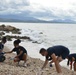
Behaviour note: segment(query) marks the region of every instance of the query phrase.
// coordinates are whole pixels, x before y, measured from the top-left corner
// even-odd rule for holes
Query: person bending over
[[[72,64],[74,67],[73,68],[75,72],[76,70],[76,53],[72,53],[74,54],[69,54],[67,58],[68,60],[67,64],[69,67],[69,61],[70,63],[70,70],[72,70]]]
[[[49,59],[52,59],[51,63],[53,63],[54,61],[56,69],[58,73],[62,73],[61,68],[59,64],[60,62],[66,58],[67,58],[67,57],[69,54],[69,49],[67,47],[60,45],[56,45],[58,46],[49,47],[48,49],[42,48],[41,48],[39,52],[41,55],[46,57],[45,62],[42,68],[43,69],[47,64]]]
[[[14,41],[14,47],[12,51],[6,52],[4,53],[9,53],[16,52],[17,54],[17,56],[15,56],[14,61],[14,62],[18,62],[18,66],[19,64],[19,63],[22,59],[24,61],[23,66],[26,67],[27,54],[27,50],[23,47],[18,44],[22,41],[18,39]]]

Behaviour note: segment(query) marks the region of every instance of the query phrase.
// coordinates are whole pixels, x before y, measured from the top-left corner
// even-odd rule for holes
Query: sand
[[[49,65],[46,66],[46,68],[43,68],[45,69],[41,71],[40,69],[42,66],[44,62],[45,61],[40,60],[40,59],[28,57],[27,62],[28,66],[27,64],[27,67],[23,67],[22,65],[23,61],[20,62],[20,66],[17,65],[17,63],[14,63],[13,59],[10,59],[16,56],[15,55],[14,53],[10,54],[6,54],[5,57],[6,55],[6,60],[2,63],[0,63],[0,75],[76,75],[76,72],[70,70],[64,67],[62,67],[62,71],[64,71],[60,74],[57,73],[54,65],[52,66],[54,67],[49,67]],[[10,51],[9,50],[6,46],[4,50],[6,51]]]

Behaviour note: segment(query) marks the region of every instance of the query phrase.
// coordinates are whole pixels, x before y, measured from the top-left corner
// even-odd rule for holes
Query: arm
[[[72,70],[72,60],[70,63],[70,70]]]
[[[44,65],[43,65],[42,69],[47,65],[48,61],[46,58]]]
[[[54,64],[57,60],[56,55],[54,53],[50,56],[52,57],[52,62],[54,62]]]
[[[12,51],[8,51],[10,52],[5,52],[5,54],[8,54],[14,52]]]

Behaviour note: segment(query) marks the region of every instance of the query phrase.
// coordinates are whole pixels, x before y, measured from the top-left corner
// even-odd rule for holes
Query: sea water
[[[14,23],[10,22],[0,22],[0,25],[2,25],[2,24],[14,26],[20,29],[21,29],[22,34],[19,35],[21,36],[25,36],[23,35],[28,36],[32,39],[30,40],[32,41],[24,40],[20,45],[24,46],[27,50],[28,51],[28,55],[35,58],[39,58],[43,60],[45,59],[39,54],[40,47],[41,49],[42,47],[46,48],[56,45],[63,45],[69,48],[70,52],[71,53],[75,53],[76,51],[76,24],[69,24],[55,23],[16,23],[12,22]],[[11,42],[7,42],[8,47],[11,49],[13,48],[13,41]],[[66,61],[68,60],[66,60],[61,63],[61,64],[65,66],[66,66]],[[10,33],[8,33],[10,34],[6,33],[9,35],[14,35]],[[8,46],[11,45],[10,47]],[[35,43],[36,42],[38,43]]]

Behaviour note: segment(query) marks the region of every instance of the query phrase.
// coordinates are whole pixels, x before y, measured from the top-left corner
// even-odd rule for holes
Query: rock
[[[5,35],[5,33],[4,32],[0,32],[0,36]]]
[[[10,40],[11,42],[12,38],[19,39],[26,39],[30,40],[30,37],[26,36],[21,36],[23,37],[19,36],[10,36],[8,35],[6,36],[9,42]]]
[[[8,36],[6,36],[8,41],[12,41],[11,37],[7,35]]]
[[[9,31],[15,30],[17,28],[10,26],[5,26],[4,28]]]
[[[2,25],[0,25],[0,31],[4,31],[8,33],[8,32],[12,32],[14,34],[21,34],[20,29],[14,27],[9,25],[5,26],[4,24]]]
[[[43,34],[43,32],[38,33],[41,34]]]

